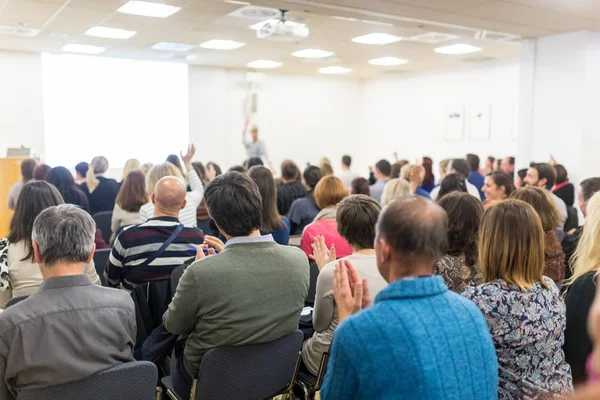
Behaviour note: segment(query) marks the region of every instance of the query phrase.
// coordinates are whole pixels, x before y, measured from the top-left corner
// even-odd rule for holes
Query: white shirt
[[[359,176],[359,175],[351,170],[342,170],[337,174],[339,179],[343,182],[344,186],[349,189],[351,186],[352,181]]]
[[[186,206],[179,212],[179,219],[182,224],[187,227],[196,227],[197,225],[196,212],[198,207],[202,201],[204,192],[204,188],[200,179],[196,171],[192,169],[186,173],[187,180],[191,188],[191,192],[187,192],[186,197]],[[143,205],[140,209],[139,215],[141,223],[146,221],[154,216],[154,205],[150,202]]]
[[[558,211],[559,217],[559,226],[558,228],[562,230],[568,217],[567,207],[564,201],[553,193],[552,191],[548,190],[547,190],[554,202]]]
[[[481,200],[481,198],[478,190],[474,185],[467,181],[466,180],[466,185],[468,193],[477,198]],[[433,189],[430,194],[431,200],[436,201],[440,190],[440,186],[439,185]]]

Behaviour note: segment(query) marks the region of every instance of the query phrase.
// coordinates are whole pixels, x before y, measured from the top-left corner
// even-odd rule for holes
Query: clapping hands
[[[361,279],[353,265],[349,260],[340,260],[335,269],[334,288],[334,296],[338,314],[338,318],[340,323],[351,315],[355,314],[371,305],[372,301],[369,291],[366,279]]]
[[[317,236],[313,239],[312,248],[314,253],[308,257],[315,261],[320,272],[327,264],[336,260],[336,253],[335,246],[333,243],[330,249],[327,248],[324,237],[322,236]]]

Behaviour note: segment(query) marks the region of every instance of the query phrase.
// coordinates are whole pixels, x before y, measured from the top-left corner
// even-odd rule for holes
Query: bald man
[[[180,210],[186,206],[186,188],[183,182],[177,177],[167,176],[157,182],[151,200],[154,206],[154,213],[152,218],[141,224],[126,228],[117,236],[105,270],[105,277],[109,286],[114,287],[122,287],[132,290],[136,285],[151,281],[170,279],[173,269],[192,259],[194,255],[189,253],[187,249],[193,249],[204,242],[204,236],[201,230],[195,227],[184,227],[178,219]]]

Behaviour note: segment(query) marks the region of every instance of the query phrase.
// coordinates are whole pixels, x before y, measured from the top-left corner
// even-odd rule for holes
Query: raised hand
[[[357,313],[371,304],[370,295],[366,279],[360,279],[357,272],[349,261],[341,260],[336,267],[334,283],[334,296],[336,304],[339,322],[341,323],[350,316]],[[353,282],[351,287],[351,281]]]
[[[316,264],[320,272],[327,264],[336,260],[336,255],[335,246],[333,243],[330,249],[327,249],[324,237],[322,236],[316,236],[313,240],[312,247],[313,253],[310,257]]]
[[[410,172],[409,181],[409,182],[411,186],[411,193],[415,193],[417,189],[421,184],[421,175],[423,168],[420,164],[415,164],[417,165],[414,165]]]
[[[180,153],[181,157],[185,164],[191,164],[191,161],[194,155],[195,155],[196,149],[193,143],[188,146],[187,152],[184,156],[181,151]]]

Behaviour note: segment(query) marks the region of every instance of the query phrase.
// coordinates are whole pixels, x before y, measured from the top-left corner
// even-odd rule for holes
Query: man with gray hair
[[[32,233],[34,257],[40,268],[44,281],[38,292],[0,313],[0,399],[15,399],[18,392],[48,387],[79,380],[122,363],[132,361],[136,332],[134,303],[126,292],[94,285],[84,273],[84,266],[92,260],[95,249],[94,238],[96,227],[90,215],[76,206],[67,204],[48,208],[39,214],[34,223]]]

